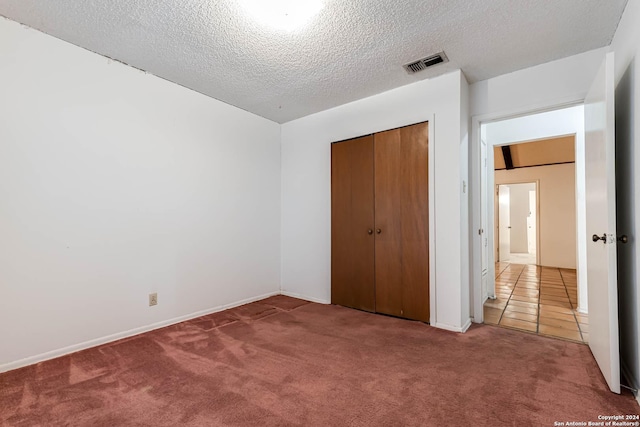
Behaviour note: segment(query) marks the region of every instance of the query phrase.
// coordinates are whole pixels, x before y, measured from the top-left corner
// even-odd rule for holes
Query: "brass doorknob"
[[[373,230],[372,229],[368,229],[367,232],[370,236],[371,235],[373,234]]]
[[[624,235],[617,237],[617,240],[622,243],[624,244],[628,243],[628,239],[627,235]]]
[[[377,234],[381,234],[382,230],[379,228],[377,228],[376,231]]]

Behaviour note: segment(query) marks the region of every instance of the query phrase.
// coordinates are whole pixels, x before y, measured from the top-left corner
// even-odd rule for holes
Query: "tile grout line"
[[[507,263],[507,264],[502,270],[498,276],[499,277],[511,264],[512,263]]]
[[[524,271],[525,267],[523,266],[515,282],[505,306],[502,310],[501,316],[500,317],[498,321],[498,325],[500,325],[500,323],[504,315],[504,313],[510,302],[516,287],[521,276]],[[509,267],[513,264],[508,264]]]
[[[559,275],[566,295],[566,298],[569,303],[569,309],[571,310],[574,320],[576,320],[576,324],[578,327],[578,331],[580,335],[581,339],[577,340],[571,338],[554,335],[549,335],[543,334],[543,336],[548,336],[568,341],[580,343],[584,343],[579,325],[576,319],[575,314],[572,309],[573,305],[571,302],[567,286],[561,271],[559,267],[553,267],[554,270],[558,270]],[[560,329],[565,328],[563,327],[559,327]]]
[[[547,284],[553,287],[561,285],[565,292],[565,297],[551,295],[555,301],[562,303],[562,301],[558,301],[556,298],[561,299],[565,298],[569,303],[569,307],[571,310],[580,335],[581,339],[577,340],[558,335],[549,335],[540,333],[540,325],[542,298],[541,294],[543,282],[543,273],[544,267],[536,265],[535,268],[536,271],[534,275],[538,293],[536,330],[532,331],[515,327],[505,326],[500,324],[505,317],[505,313],[515,294],[515,288],[523,283],[519,283],[528,265],[523,265],[514,282],[513,288],[510,292],[504,307],[501,311],[498,321],[497,326],[509,329],[513,329],[518,331],[532,333],[539,336],[571,342],[585,344],[583,333],[574,310],[566,281],[560,267],[554,267],[548,268],[552,271],[557,270],[561,283],[555,282],[557,276],[550,277]],[[506,270],[515,266],[510,263],[496,276],[496,279],[502,276]]]
[[[509,301],[513,292],[513,288],[507,300],[507,304],[505,304],[505,306],[501,311],[500,315],[496,324],[497,325],[499,325],[501,321]],[[496,278],[497,279],[502,275],[511,264],[510,263],[506,265],[498,275]],[[514,285],[514,290],[515,288],[515,283]]]
[[[564,277],[561,270],[559,269],[558,269],[564,286],[571,309],[572,314],[578,328],[578,332],[579,332],[582,343],[584,343],[584,337],[582,333],[582,330],[576,316],[574,307],[569,294],[568,291]]]
[[[536,330],[536,334],[539,335],[540,319],[540,313],[541,309],[540,304],[541,297],[542,271],[543,267],[541,266],[536,266],[536,273],[538,268],[539,268],[538,289],[538,298],[537,311]]]

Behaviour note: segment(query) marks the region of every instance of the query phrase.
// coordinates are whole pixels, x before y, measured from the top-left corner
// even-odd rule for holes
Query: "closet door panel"
[[[376,312],[396,316],[403,316],[402,301],[402,259],[401,218],[396,213],[402,198],[401,190],[403,183],[401,172],[402,149],[399,129],[375,134],[375,195],[376,233],[375,246]]]
[[[374,231],[374,178],[373,135],[332,144],[332,240],[331,295],[332,303],[373,312],[376,308],[375,302]]]
[[[423,123],[375,134],[375,200],[376,229],[381,233],[376,235],[376,310],[382,313],[425,321],[429,321],[428,214],[428,123]]]
[[[428,123],[423,123],[400,129],[402,134],[404,175],[404,184],[403,199],[401,211],[403,249],[402,253],[403,269],[402,273],[403,281],[403,309],[404,317],[429,322],[429,261],[428,244],[429,240],[428,191],[429,184],[428,177]]]

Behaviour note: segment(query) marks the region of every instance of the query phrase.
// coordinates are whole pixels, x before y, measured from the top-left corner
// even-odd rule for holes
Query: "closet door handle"
[[[371,235],[373,234],[373,230],[372,229],[368,229],[367,232],[370,236]]]
[[[382,230],[379,228],[377,228],[376,231],[377,234],[381,234]]]

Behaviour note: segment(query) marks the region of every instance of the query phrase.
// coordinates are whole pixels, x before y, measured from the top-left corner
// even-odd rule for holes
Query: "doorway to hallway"
[[[496,258],[499,262],[528,265],[539,265],[537,254],[538,240],[538,213],[537,180],[537,182],[501,184],[497,186],[497,224],[496,229],[498,235],[496,249]]]
[[[486,264],[493,266],[492,261],[561,268],[577,270],[579,296],[577,309],[581,312],[586,312],[587,301],[585,264],[586,246],[584,215],[584,174],[580,171],[584,164],[576,153],[579,149],[578,138],[575,134],[551,136],[530,140],[505,132],[501,139],[495,142],[489,156],[491,161],[487,173],[489,178],[487,187],[495,189],[490,195],[488,222],[494,227],[487,227],[488,252],[492,259]],[[487,135],[490,144],[495,130],[504,124],[498,122],[489,127]],[[495,271],[489,273],[489,291],[495,290]]]
[[[580,189],[583,182],[581,167],[577,165],[578,132],[553,134],[553,128],[545,135],[533,133],[548,125],[541,122],[531,123],[526,133],[520,119],[515,124],[510,121],[492,123],[486,128],[485,135],[488,147],[488,187],[494,189],[488,206],[492,211],[493,232],[489,234],[489,252],[495,261],[492,279],[494,292],[483,306],[484,323],[586,344],[590,338],[587,314],[579,308],[579,262],[581,247],[578,230],[583,229],[578,217],[583,194]]]
[[[575,202],[577,210],[576,233],[578,293],[578,313],[588,311],[591,321],[589,336],[589,347],[612,393],[620,393],[620,367],[618,303],[618,282],[617,243],[628,241],[616,226],[616,211],[615,102],[614,54],[610,51],[605,56],[584,100],[584,104],[565,108],[567,100],[522,108],[513,108],[511,111],[472,117],[472,155],[475,160],[473,174],[479,185],[472,190],[472,199],[481,209],[471,217],[474,228],[478,228],[479,239],[474,239],[473,262],[474,320],[482,323],[484,316],[483,302],[495,295],[494,229],[484,225],[494,223],[493,203],[483,203],[484,194],[492,195],[494,190],[492,156],[485,156],[488,149],[510,144],[516,141],[532,141],[560,135],[574,135],[576,154],[575,178],[576,190]],[[562,184],[557,179],[553,184]]]

